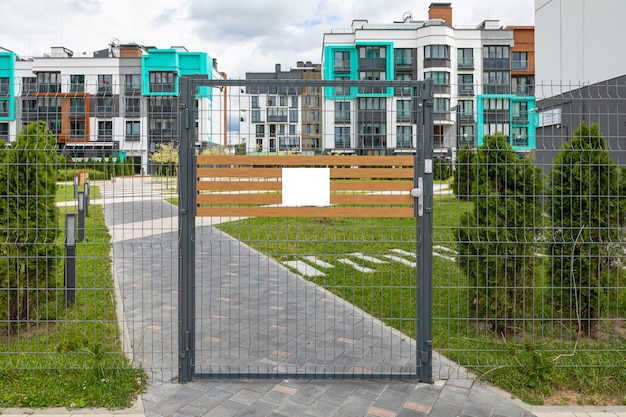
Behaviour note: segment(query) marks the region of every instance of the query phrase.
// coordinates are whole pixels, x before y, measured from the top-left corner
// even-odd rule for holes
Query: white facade
[[[626,16],[626,0],[535,0],[535,40],[537,97],[549,97],[559,93],[620,76],[626,74],[626,54],[620,53],[618,45],[626,38],[626,26],[623,21]]]

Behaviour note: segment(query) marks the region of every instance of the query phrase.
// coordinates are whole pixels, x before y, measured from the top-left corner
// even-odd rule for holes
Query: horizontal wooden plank
[[[278,191],[282,190],[282,182],[278,181],[269,181],[265,180],[261,181],[231,180],[233,181],[226,180],[224,181],[215,180],[211,181],[197,181],[197,190],[202,191],[244,191],[248,190],[253,191]]]
[[[330,185],[331,191],[411,191],[414,187],[413,181],[405,181],[401,180],[395,181],[344,181],[337,180],[331,181]]]
[[[408,194],[407,195],[393,194],[338,194],[340,195],[334,194],[330,196],[330,204],[367,204],[394,205],[396,204],[409,205],[413,204],[414,198]]]
[[[410,167],[414,166],[415,156],[381,156],[325,155],[308,156],[300,155],[200,155],[196,157],[198,166],[207,165],[254,165],[259,166],[263,165],[270,166],[403,166]]]
[[[219,193],[214,194],[199,194],[196,198],[196,202],[199,204],[257,204],[261,205],[268,204],[282,204],[282,194],[261,194],[239,193],[235,194]]]
[[[197,168],[197,178],[244,178],[248,179],[253,178],[280,178],[282,175],[282,168],[225,168]]]
[[[330,168],[330,174],[331,178],[372,179],[412,179],[414,175],[414,171],[413,168]]]
[[[205,217],[319,217],[372,218],[409,218],[414,217],[414,208],[366,207],[357,207],[353,208],[349,207],[198,207],[195,215]]]

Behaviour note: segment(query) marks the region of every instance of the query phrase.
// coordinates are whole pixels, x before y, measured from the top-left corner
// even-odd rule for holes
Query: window
[[[365,71],[363,72],[359,72],[359,79],[369,81],[376,81],[385,80],[386,76],[385,72],[373,71]],[[383,94],[383,86],[372,86],[370,87],[359,87],[359,93],[364,94]]]
[[[412,139],[412,126],[397,126],[396,131],[396,146],[399,148],[413,148]]]
[[[252,110],[251,113],[251,122],[256,123],[258,123],[262,121],[261,118],[261,111],[259,110]]]
[[[106,75],[98,75],[98,93],[111,93],[112,91],[112,75],[108,74],[104,74]]]
[[[139,98],[126,98],[125,101],[125,108],[126,106],[125,112],[126,116],[139,116],[141,113],[141,99]]]
[[[485,46],[483,49],[483,58],[493,58],[497,59],[500,58],[504,58],[509,59],[509,46]]]
[[[399,122],[411,122],[411,100],[398,100],[396,104],[397,104],[397,108],[396,121]]]
[[[474,95],[473,80],[473,74],[458,74],[458,87],[459,95]]]
[[[361,148],[386,148],[386,124],[382,123],[366,123],[360,125],[359,146]]]
[[[335,89],[335,96],[349,96],[350,94],[350,87],[346,86],[336,86]],[[335,76],[335,80],[341,81],[342,80],[346,80],[350,79],[346,76]]]
[[[70,92],[84,92],[85,90],[85,80],[84,75],[70,75]]]
[[[97,102],[96,115],[99,117],[113,117],[113,97],[98,97]]]
[[[461,125],[459,131],[459,146],[474,146],[475,129],[473,125]]]
[[[289,122],[292,123],[297,123],[298,121],[298,110],[289,110]]]
[[[174,83],[174,72],[170,71],[153,71],[149,73],[150,92],[175,92]]]
[[[141,92],[141,74],[126,74],[125,77],[125,91],[127,95],[137,94]]]
[[[128,141],[139,141],[141,136],[140,123],[139,121],[126,121],[125,138]]]
[[[346,51],[334,51],[334,72],[345,72],[350,71],[350,52]]]
[[[306,121],[317,122],[319,122],[319,112],[316,110],[310,110],[305,113],[306,119]]]
[[[259,103],[259,96],[254,95],[256,96],[251,96],[251,108],[260,108]]]
[[[286,97],[284,96],[279,96],[279,106],[283,107],[286,106]]]
[[[261,138],[265,136],[265,125],[256,125],[255,129],[257,138],[261,137]]]
[[[335,114],[334,112],[335,119],[335,123],[350,123],[351,118],[350,115],[350,102],[335,102]]]
[[[425,59],[450,59],[449,45],[428,45],[424,47],[424,55]]]
[[[267,99],[266,104],[268,107],[271,106],[277,106],[277,97],[275,96],[267,96]]]
[[[458,100],[459,115],[462,121],[474,121],[474,100]]]
[[[396,67],[401,68],[413,67],[413,49],[407,48],[399,48],[395,50],[395,63]]]
[[[296,125],[294,124],[290,124],[289,127],[289,135],[296,135]]]
[[[335,148],[350,148],[350,127],[335,127]]]
[[[317,96],[306,96],[306,107],[319,107],[319,97]]]
[[[488,98],[483,101],[485,111],[486,110],[495,111],[503,110],[504,111],[508,111],[509,107],[510,100],[503,98]]]
[[[395,95],[398,96],[402,96],[409,97],[412,95],[411,92],[411,87],[406,86],[408,87],[402,87],[396,88]],[[413,79],[412,75],[410,74],[396,74],[396,80],[401,81],[409,81]]]
[[[433,111],[436,112],[449,112],[450,110],[450,99],[448,98],[435,97],[433,100]]]
[[[174,113],[175,109],[175,102],[173,98],[163,97],[151,97],[149,100],[149,109],[150,113],[155,114],[161,114],[161,115],[165,114],[169,115]]]
[[[474,67],[473,48],[460,48],[457,50],[458,56],[458,69],[473,69]]]
[[[175,128],[176,120],[173,118],[163,117],[165,118],[154,118],[150,119],[150,138],[154,140],[161,141],[166,141],[173,140],[176,132]]]
[[[298,108],[298,96],[292,96],[290,102],[290,107],[293,108]]]
[[[359,58],[385,58],[386,51],[386,47],[374,46],[364,46],[359,48]]]
[[[38,92],[45,93],[54,93],[61,92],[61,78],[59,72],[37,72],[37,87]]]
[[[386,110],[386,102],[387,102],[386,98],[378,97],[368,97],[364,98],[359,98],[359,110]]]
[[[70,123],[70,138],[73,139],[85,139],[85,121],[83,120],[71,120]]]
[[[9,142],[9,124],[7,123],[0,123],[0,141]]]
[[[10,89],[9,86],[10,86],[9,79],[8,77],[0,77],[0,96],[7,97],[9,96]]]
[[[512,52],[511,57],[512,55],[512,69],[515,70],[524,70],[522,71],[528,70],[528,59],[527,52]]]
[[[280,137],[279,138],[279,150],[282,151],[297,149],[299,148],[299,142],[298,137],[292,136],[282,136]]]
[[[22,96],[26,96],[36,92],[37,90],[37,78],[35,77],[23,77],[22,80]]]
[[[522,77],[512,77],[512,83],[513,93],[520,95],[534,95],[534,77],[520,76]]]
[[[425,80],[433,80],[434,85],[449,85],[450,83],[450,73],[445,71],[435,71],[431,72],[425,72],[424,76]]]
[[[287,122],[288,120],[288,112],[286,108],[271,107],[267,109],[267,121],[270,122]]]
[[[511,145],[517,147],[528,147],[528,131],[526,127],[513,127],[512,132]]]
[[[81,97],[76,97],[78,98],[70,98],[70,117],[80,117],[85,115],[85,99]]]
[[[112,134],[112,121],[99,121],[98,124],[98,141],[108,141],[112,140],[113,135]]]
[[[496,46],[487,46],[483,47],[483,70],[506,70],[510,69],[511,64],[509,52],[510,50],[509,46],[503,46],[500,45]]]
[[[510,73],[507,71],[485,71],[483,74],[483,89],[485,94],[510,94]]]
[[[9,105],[9,100],[7,99],[0,99],[0,117],[5,117],[3,118],[9,117],[10,108]]]

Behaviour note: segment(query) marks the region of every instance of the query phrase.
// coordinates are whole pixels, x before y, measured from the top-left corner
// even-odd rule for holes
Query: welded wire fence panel
[[[56,73],[53,78],[15,77],[8,96],[1,99],[10,111],[0,118],[0,132],[6,144],[0,151],[0,218],[2,231],[0,261],[0,369],[94,369],[111,370],[143,367],[158,377],[171,378],[176,368],[176,316],[177,214],[174,206],[165,200],[176,193],[176,152],[177,101],[175,97],[151,97],[138,94],[139,86],[125,81],[124,76],[105,76],[85,82],[85,76],[61,76]]]
[[[452,115],[454,125],[435,121],[435,142],[439,141],[442,150],[435,164],[435,179],[440,181],[434,196],[433,289],[433,346],[438,352],[476,373],[505,386],[540,387],[550,383],[559,369],[594,371],[610,380],[619,378],[625,344],[626,283],[624,279],[624,136],[624,85],[616,81],[593,86],[533,86],[537,97],[526,94],[465,94],[449,98],[458,105]],[[567,378],[576,379],[574,370]]]
[[[417,130],[410,85],[405,96],[398,90],[398,97],[378,97],[338,98],[334,89],[367,88],[394,91],[385,85],[362,84],[325,86],[320,82],[285,82],[249,81],[238,86],[228,85],[227,105],[218,111],[198,112],[198,119],[222,120],[224,110],[240,122],[237,128],[229,130],[230,149],[207,148],[194,160],[198,181],[195,199],[197,216],[194,242],[196,251],[194,376],[201,377],[404,378],[417,378],[421,357],[415,341],[418,325],[417,308],[417,235],[413,190]],[[397,125],[407,126],[406,142],[400,146],[396,135],[385,134]],[[407,101],[406,116],[398,123],[396,103],[403,96]]]

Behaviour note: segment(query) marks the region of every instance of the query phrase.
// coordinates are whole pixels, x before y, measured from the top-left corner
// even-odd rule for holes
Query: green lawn
[[[57,260],[57,275],[50,280],[44,300],[39,306],[40,322],[19,326],[7,334],[7,327],[0,335],[0,407],[65,407],[69,408],[86,407],[105,407],[113,409],[128,407],[145,388],[146,376],[141,369],[134,369],[121,350],[118,320],[116,316],[110,255],[110,237],[104,222],[102,206],[93,205],[86,220],[85,241],[76,245],[76,299],[74,305],[66,306],[63,297],[63,254]],[[59,208],[59,246],[63,249],[65,212],[74,209]],[[60,186],[58,192],[58,201],[66,201],[69,187],[73,198],[73,187]],[[92,187],[95,196],[99,195],[97,187]]]
[[[433,342],[435,350],[471,369],[488,380],[530,403],[541,404],[558,396],[561,391],[572,390],[580,395],[577,401],[586,404],[626,404],[626,367],[625,363],[626,339],[618,330],[607,328],[594,337],[576,337],[549,318],[550,306],[545,305],[549,294],[544,273],[549,269],[548,261],[540,258],[534,275],[526,278],[527,285],[531,287],[533,316],[519,321],[520,330],[514,338],[504,338],[490,330],[485,322],[471,317],[472,302],[466,277],[459,269],[455,259],[433,256]],[[331,259],[357,252],[368,254],[388,254],[392,249],[415,250],[415,219],[348,219],[254,218],[221,224],[216,227],[279,261],[296,259],[313,254]],[[413,317],[415,306],[415,284],[414,269],[393,261],[377,268],[373,274],[355,274],[351,267],[337,264],[323,276],[311,280],[411,336],[415,336],[415,322],[404,318]],[[470,208],[470,203],[459,202],[452,194],[434,197],[433,235],[434,245],[456,250],[456,232],[461,214]],[[626,306],[626,296],[622,280],[620,299],[610,301],[617,305]],[[452,254],[439,247],[438,253]]]

